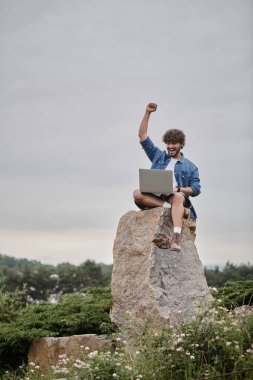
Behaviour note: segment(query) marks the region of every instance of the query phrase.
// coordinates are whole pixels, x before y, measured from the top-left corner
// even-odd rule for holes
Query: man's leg
[[[161,207],[164,205],[164,201],[159,197],[153,194],[147,193],[141,193],[139,190],[135,190],[133,194],[134,200],[137,206],[142,209],[147,208]]]
[[[171,210],[171,217],[173,222],[174,228],[177,227],[181,229],[182,229],[184,213],[185,210],[184,205],[184,196],[180,193],[174,193],[174,194],[170,196],[169,201],[171,204],[172,205]]]
[[[133,193],[134,200],[136,204],[140,209],[144,209],[146,208],[148,209],[156,207],[166,207],[170,208],[172,203],[172,196],[170,196],[168,201],[165,201],[158,196],[155,195],[151,193],[144,193],[140,192],[137,188]],[[189,209],[185,207],[183,207],[184,213],[183,211],[183,216],[184,218],[188,218],[189,214]],[[184,198],[183,194],[177,194],[176,192],[176,197],[179,195]],[[177,212],[176,214],[176,219],[177,217]],[[177,220],[174,221],[177,222]]]
[[[169,201],[172,205],[171,210],[171,216],[174,228],[174,232],[172,237],[171,246],[171,250],[180,251],[181,249],[180,242],[181,238],[181,234],[185,209],[184,204],[185,198],[182,194],[178,193],[174,193],[174,194],[170,196]]]
[[[171,250],[180,251],[181,248],[180,245],[181,232],[183,223],[183,218],[188,218],[189,212],[188,208],[184,208],[185,197],[179,193],[175,193],[170,196],[168,201],[171,206],[171,216],[174,228],[174,232],[170,246]],[[141,209],[148,209],[156,207],[161,207],[168,203],[163,201],[161,198],[153,194],[147,193],[142,193],[138,190],[135,190],[133,194],[134,200],[137,206]],[[164,237],[156,237],[153,241],[158,247],[163,248],[168,248],[168,243],[164,241]]]

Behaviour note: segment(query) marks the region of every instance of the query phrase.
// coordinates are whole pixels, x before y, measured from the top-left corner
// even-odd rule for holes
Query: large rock
[[[160,249],[152,242],[155,237],[162,236],[167,240],[172,236],[173,228],[170,217],[169,210],[160,207],[144,211],[131,211],[125,214],[120,220],[114,245],[113,255],[112,293],[113,297],[112,320],[120,327],[132,327],[129,321],[129,314],[133,316],[130,319],[134,319],[136,325],[140,327],[148,320],[162,321],[174,325],[190,319],[196,315],[200,306],[207,301],[212,300],[206,281],[203,268],[195,246],[191,238],[188,221],[183,222],[181,252],[170,251],[170,249]]]
[[[31,345],[29,350],[28,359],[29,363],[33,362],[37,365],[39,365],[42,370],[47,370],[53,365],[57,364],[59,360],[59,355],[65,355],[69,358],[74,360],[82,358],[83,352],[86,347],[89,347],[89,352],[100,351],[104,351],[110,349],[111,344],[111,340],[108,336],[104,335],[86,334],[81,335],[75,335],[67,337],[48,337],[40,338],[34,341]]]

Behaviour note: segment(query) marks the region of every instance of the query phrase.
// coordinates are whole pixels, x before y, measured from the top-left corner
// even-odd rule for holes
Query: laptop
[[[149,169],[139,169],[139,188],[141,192],[144,192],[158,194],[164,194],[168,195],[172,193],[173,193],[173,174],[172,170]]]

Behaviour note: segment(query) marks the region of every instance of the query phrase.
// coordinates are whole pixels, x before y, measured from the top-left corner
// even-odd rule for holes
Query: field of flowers
[[[236,311],[230,311],[224,307],[221,300],[216,300],[211,306],[200,311],[195,320],[188,323],[183,323],[176,329],[171,326],[160,326],[150,322],[144,328],[141,334],[130,334],[126,332],[121,332],[113,335],[113,344],[111,350],[107,352],[91,351],[89,347],[82,347],[83,357],[77,360],[73,360],[63,355],[59,356],[58,364],[51,367],[47,373],[43,373],[35,363],[31,363],[26,367],[21,367],[15,373],[6,371],[3,377],[4,380],[22,379],[27,380],[43,379],[47,380],[60,379],[107,380],[111,379],[128,380],[201,380],[222,379],[236,380],[240,379],[253,380],[253,313],[252,308],[245,306]],[[134,319],[132,323],[134,331]]]

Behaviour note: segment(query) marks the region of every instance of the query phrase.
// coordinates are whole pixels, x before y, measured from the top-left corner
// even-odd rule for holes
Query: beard
[[[168,154],[172,157],[178,156],[178,153],[179,155],[181,149],[176,147],[170,149],[168,148],[167,147]]]

